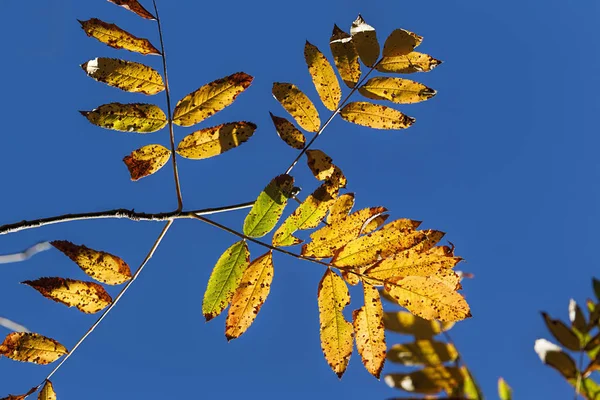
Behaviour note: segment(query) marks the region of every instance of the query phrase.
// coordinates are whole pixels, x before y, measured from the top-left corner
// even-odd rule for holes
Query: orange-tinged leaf
[[[431,366],[436,366],[448,362],[455,361],[458,357],[458,353],[453,344],[429,340],[416,340],[415,342],[402,344],[396,344],[391,347],[387,353],[387,359],[393,362],[402,364],[408,366],[422,365]]]
[[[397,104],[409,104],[416,103],[428,100],[436,95],[436,91],[420,83],[408,79],[384,77],[375,77],[370,79],[359,88],[359,92],[364,96],[370,99],[381,100],[388,100]]]
[[[383,55],[385,57],[395,57],[408,55],[410,53],[422,42],[422,37],[411,32],[401,29],[395,29],[389,36],[384,44]]]
[[[360,14],[358,17],[352,24],[350,32],[352,36],[352,41],[354,44],[361,60],[366,66],[371,67],[376,64],[380,53],[380,46],[377,38],[375,29],[371,26],[367,24]]]
[[[410,127],[416,120],[392,108],[367,102],[352,102],[347,104],[342,109],[340,113],[341,117],[346,121],[360,125],[378,129],[404,129]]]
[[[318,48],[307,41],[305,45],[304,54],[309,71],[318,94],[326,108],[332,111],[336,110],[341,99],[341,89],[333,68],[328,60]]]
[[[128,92],[137,93],[142,93],[148,95],[153,95],[163,91],[165,88],[163,80],[159,72],[143,64],[124,60],[109,58],[98,57],[83,64],[81,66],[88,76],[98,81]]]
[[[75,307],[82,312],[90,314],[97,313],[112,303],[112,298],[101,285],[91,282],[87,282],[69,279],[57,278],[41,278],[34,281],[24,281],[23,283],[35,289],[45,297],[68,306],[69,307]]]
[[[259,195],[252,208],[244,220],[243,233],[250,237],[261,237],[267,234],[274,228],[282,214],[292,191],[294,181],[293,177],[284,174],[276,177],[271,181]]]
[[[339,196],[331,207],[329,214],[326,220],[327,224],[332,224],[347,216],[353,208],[355,201],[355,197],[354,193],[346,193]]]
[[[240,122],[227,123],[197,131],[185,137],[178,145],[177,152],[181,156],[192,159],[204,159],[213,157],[239,146],[247,141],[254,133],[257,126],[250,122],[242,121]]]
[[[363,286],[364,292],[364,306],[353,312],[353,320],[357,349],[362,358],[363,364],[369,373],[379,379],[380,373],[383,368],[386,356],[386,349],[385,334],[383,320],[383,309],[378,290],[374,287],[366,284]]]
[[[286,143],[293,148],[301,150],[303,149],[306,142],[306,138],[302,132],[294,126],[295,125],[285,118],[276,116],[271,113],[270,114],[276,129],[278,136]]]
[[[157,19],[136,0],[107,0],[126,9],[135,13],[141,17],[146,19],[153,20]]]
[[[124,49],[146,55],[160,55],[160,51],[153,46],[149,40],[137,37],[113,24],[107,23],[95,18],[85,21],[79,21],[83,29],[88,36],[92,37],[109,46],[118,49]]]
[[[53,384],[48,380],[47,379],[43,387],[38,396],[38,400],[57,400],[57,397],[53,387]]]
[[[405,311],[398,312],[385,312],[383,316],[384,324],[386,329],[401,334],[412,335],[417,339],[429,339],[439,334],[443,331],[449,330],[452,325],[443,325],[434,320],[426,320],[420,317]]]
[[[321,345],[326,359],[333,371],[341,378],[347,367],[353,348],[353,325],[344,319],[343,310],[350,302],[350,296],[347,287],[342,279],[328,268],[319,284],[318,293],[318,300],[319,312]]]
[[[52,363],[64,355],[68,353],[67,349],[61,344],[54,340],[35,333],[31,333],[13,332],[6,336],[5,340],[0,346],[0,354],[6,357],[17,361],[34,363],[43,365]]]
[[[116,285],[121,284],[131,279],[131,272],[129,266],[120,258],[111,254],[102,251],[98,251],[66,241],[53,241],[51,244],[80,266],[80,267],[87,275],[100,282],[112,285]]]
[[[435,394],[443,390],[449,393],[453,393],[453,391],[459,389],[464,380],[464,376],[459,368],[454,366],[450,367],[440,365],[433,367],[426,367],[420,370],[404,374],[389,374],[385,376],[385,382],[391,387],[400,389],[412,393]]]
[[[222,110],[233,103],[240,93],[246,90],[253,81],[253,77],[243,72],[239,72],[214,81],[203,86],[197,90],[189,94],[179,101],[176,106],[173,115],[173,122],[178,125],[186,127],[196,124],[204,120]]]
[[[106,129],[114,130],[124,132],[149,133],[158,131],[165,127],[167,123],[167,118],[163,111],[156,105],[137,103],[124,104],[120,103],[111,103],[102,105],[91,111],[80,111],[80,113],[88,119],[93,124]]]
[[[26,394],[20,395],[8,395],[8,397],[5,397],[1,399],[0,400],[23,400],[25,399],[32,394],[36,392],[38,388],[36,387],[32,387]]]
[[[161,145],[156,144],[152,144],[133,151],[131,154],[124,157],[123,161],[126,165],[130,173],[131,180],[135,181],[153,174],[159,170],[169,161],[171,154],[170,150]]]
[[[309,98],[293,84],[289,83],[279,83],[277,82],[273,84],[272,93],[274,97],[278,100],[283,107],[295,120],[304,130],[311,132],[318,132],[320,128],[321,123],[317,109]]]
[[[462,320],[471,316],[469,306],[463,297],[443,283],[437,280],[418,276],[411,276],[390,281],[385,283],[385,290],[403,307],[407,309],[411,312],[425,319],[435,319],[449,322]]]
[[[252,262],[245,271],[238,288],[232,300],[226,322],[226,330],[225,334],[228,340],[237,338],[245,332],[254,321],[263,304],[266,300],[269,293],[274,271],[272,257],[272,250]]]
[[[351,88],[354,88],[360,79],[361,71],[358,53],[352,40],[352,36],[342,30],[335,24],[333,30],[330,40],[330,47],[334,60],[335,64],[342,79],[347,86]]]
[[[408,54],[394,57],[383,57],[377,65],[376,69],[380,72],[387,73],[407,74],[419,72],[429,72],[442,63],[442,61],[435,59],[429,55],[417,52],[412,52]]]

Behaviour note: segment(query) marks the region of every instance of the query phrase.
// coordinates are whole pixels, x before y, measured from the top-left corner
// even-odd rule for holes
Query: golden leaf
[[[269,293],[274,271],[272,257],[272,251],[270,251],[252,262],[245,271],[238,288],[233,297],[226,322],[226,330],[225,334],[228,340],[237,338],[243,334],[250,326],[254,321],[263,304],[266,300]]]
[[[8,335],[0,346],[0,354],[8,358],[18,361],[27,362],[44,365],[52,363],[64,355],[68,353],[67,349],[62,345],[54,340],[35,333],[12,332]]]
[[[150,67],[140,63],[110,58],[104,58],[100,57],[89,61],[81,65],[82,69],[91,77],[96,80],[128,92],[152,95],[162,92],[165,88],[163,80],[159,72]]]
[[[92,37],[109,46],[118,49],[125,49],[134,52],[140,53],[144,55],[161,55],[160,51],[153,46],[147,39],[139,38],[125,31],[114,24],[107,23],[95,18],[85,21],[79,21],[83,29],[88,36]]]
[[[52,384],[49,380],[46,380],[46,381],[43,387],[38,396],[38,400],[57,400],[57,397]]]
[[[347,287],[342,279],[328,268],[319,284],[318,295],[321,346],[326,359],[333,371],[341,378],[347,367],[353,348],[353,325],[344,319],[343,310],[350,302],[350,296]]]
[[[29,396],[37,391],[38,388],[36,387],[32,387],[26,394],[20,395],[8,395],[8,397],[5,397],[1,399],[0,400],[24,400]]]
[[[259,195],[253,206],[244,221],[243,232],[247,236],[255,238],[264,236],[274,228],[282,214],[292,190],[294,181],[293,177],[283,174],[271,180],[271,181]]]
[[[498,392],[500,400],[512,400],[512,390],[510,386],[508,384],[503,378],[499,378],[498,383]]]
[[[379,57],[380,51],[380,46],[378,42],[375,29],[371,26],[367,24],[360,14],[358,17],[352,24],[350,32],[352,36],[352,42],[353,42],[361,60],[366,66],[371,67],[375,65]]]
[[[385,376],[385,381],[389,386],[413,393],[431,394],[435,394],[443,390],[448,393],[452,393],[461,386],[464,380],[464,376],[458,367],[448,367],[443,365],[439,365],[434,367],[425,367],[424,369],[404,374],[389,374]]]
[[[308,166],[313,174],[318,180],[330,182],[333,189],[334,190],[345,187],[347,183],[347,180],[340,168],[336,166],[332,163],[332,159],[320,150],[307,150],[306,153]]]
[[[68,306],[69,307],[75,307],[82,312],[90,314],[97,313],[112,303],[112,298],[101,285],[91,282],[87,282],[69,279],[57,278],[41,278],[34,281],[24,281],[23,283],[35,289],[45,297]]]
[[[308,97],[294,85],[289,83],[273,83],[272,95],[278,100],[283,107],[296,121],[302,128],[310,132],[318,132],[320,128],[321,123],[317,109]]]
[[[90,249],[83,245],[79,246],[67,241],[54,241],[50,243],[57,249],[63,253],[73,261],[78,264],[85,273],[94,279],[100,282],[112,285],[116,285],[121,284],[131,279],[131,272],[129,266],[120,258],[105,252]]]
[[[414,118],[407,116],[400,112],[392,108],[367,102],[352,102],[345,105],[340,113],[341,117],[347,121],[360,125],[378,129],[404,129],[409,127],[415,122]]]
[[[362,358],[363,363],[367,371],[379,379],[380,373],[383,368],[386,357],[386,349],[385,334],[383,320],[383,309],[379,295],[379,293],[375,287],[366,284],[363,286],[364,292],[364,306],[353,312],[353,320],[357,349]]]
[[[123,159],[130,173],[132,182],[140,179],[153,174],[159,170],[169,161],[171,154],[170,150],[158,144],[151,145],[148,145],[134,151]]]
[[[363,229],[361,234],[366,235],[376,230],[382,226],[387,220],[389,217],[389,215],[380,215],[368,222],[366,226]]]
[[[411,32],[401,29],[395,29],[386,40],[383,51],[383,57],[395,57],[407,55],[413,51],[422,41],[422,37]]]
[[[276,129],[278,136],[286,143],[293,148],[301,150],[303,149],[306,141],[304,134],[293,125],[290,121],[285,118],[276,116],[271,113],[270,114]]]
[[[329,61],[317,47],[306,41],[304,52],[305,60],[307,64],[309,71],[318,94],[326,108],[332,111],[336,110],[341,99],[341,89],[334,71]]]
[[[152,20],[157,19],[148,11],[136,0],[108,0],[111,2],[135,13],[141,17],[147,19]]]
[[[178,125],[186,127],[196,124],[204,120],[222,110],[233,103],[238,96],[249,87],[253,80],[253,77],[243,72],[239,72],[214,81],[205,85],[181,99],[176,105],[173,116],[173,122]]]
[[[242,121],[240,122],[227,123],[197,131],[185,137],[178,145],[177,152],[181,156],[192,159],[204,159],[216,156],[241,145],[251,137],[256,129],[256,125],[250,122]]]
[[[113,103],[102,105],[91,111],[80,111],[80,113],[88,119],[93,124],[103,128],[108,129],[125,132],[150,133],[160,130],[166,126],[167,122],[166,116],[162,110],[155,105],[149,104],[133,103],[129,104]]]
[[[350,285],[354,286],[358,285],[361,281],[361,278],[356,274],[354,270],[344,269],[345,270],[341,270],[341,275],[344,280]]]
[[[451,325],[443,325],[434,320],[426,320],[420,317],[405,311],[401,311],[399,312],[385,312],[383,317],[385,328],[394,332],[408,335],[412,335],[417,339],[429,339],[438,334],[451,328]]]
[[[436,91],[420,83],[405,79],[400,78],[378,77],[370,79],[359,88],[359,92],[364,96],[370,99],[381,100],[388,100],[394,103],[401,104],[409,104],[416,103],[428,100],[436,95]]]
[[[442,63],[442,61],[436,59],[426,54],[415,52],[408,53],[410,54],[394,57],[383,57],[376,67],[378,71],[386,73],[391,73],[408,74],[418,72],[429,72]]]
[[[355,201],[355,197],[354,193],[346,193],[339,196],[331,207],[330,212],[326,220],[327,224],[332,224],[347,216],[353,208]]]
[[[360,79],[361,72],[358,53],[352,40],[352,36],[342,30],[335,24],[333,30],[330,40],[330,48],[337,68],[345,84],[350,88],[354,88]]]
[[[418,340],[412,343],[398,344],[393,345],[387,353],[387,359],[393,362],[400,363],[409,366],[421,365],[434,366],[448,362],[455,361],[458,357],[458,353],[453,344],[429,340]]]
[[[443,283],[437,280],[419,276],[410,276],[385,282],[385,289],[401,306],[406,308],[411,312],[425,319],[436,319],[442,321],[458,321],[472,316],[471,315],[468,304],[460,294],[453,290]]]

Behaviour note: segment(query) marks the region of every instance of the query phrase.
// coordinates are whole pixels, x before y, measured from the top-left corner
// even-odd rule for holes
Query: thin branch
[[[22,252],[4,255],[0,256],[0,264],[4,264],[24,261],[30,258],[40,252],[48,250],[52,247],[49,242],[41,242],[30,247]]]
[[[574,396],[574,400],[578,400],[581,389],[582,379],[582,373],[581,369],[583,368],[583,362],[584,358],[583,356],[584,352],[581,348],[579,352],[578,371],[576,383],[574,386],[575,390]]]
[[[163,37],[163,32],[158,10],[156,0],[153,0],[153,2],[158,29],[161,49],[161,53],[163,68],[166,98],[168,122],[170,138],[170,146],[173,170],[175,184],[176,188],[178,205],[177,211],[181,211],[183,208],[183,202],[177,164],[175,148],[174,131],[172,114],[171,99],[168,77],[166,55]]]

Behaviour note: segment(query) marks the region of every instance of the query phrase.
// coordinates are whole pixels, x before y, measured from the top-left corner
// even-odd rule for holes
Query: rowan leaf
[[[247,141],[254,133],[257,126],[251,122],[241,121],[239,122],[227,123],[197,131],[185,137],[178,145],[177,152],[181,156],[192,159],[204,159],[213,157],[239,146]]]
[[[210,276],[204,296],[202,308],[206,321],[209,321],[220,314],[229,304],[240,284],[244,272],[248,266],[250,256],[247,243],[243,240],[233,244],[223,253],[217,262]]]
[[[442,63],[443,62],[428,55],[414,51],[406,55],[402,55],[394,57],[383,57],[377,65],[376,68],[379,72],[388,73],[409,74],[419,72],[429,72]]]
[[[150,67],[140,63],[110,58],[105,58],[99,57],[80,65],[87,75],[96,80],[128,92],[137,93],[142,93],[148,95],[153,95],[162,92],[165,88],[163,80],[159,72]]]
[[[451,325],[443,325],[434,320],[426,320],[420,317],[405,311],[398,312],[384,312],[384,322],[385,328],[394,332],[403,334],[412,335],[417,339],[429,339],[439,334],[443,331],[451,329]],[[393,301],[397,303],[395,299]]]
[[[457,321],[462,320],[471,316],[469,306],[463,297],[443,283],[437,280],[419,276],[410,276],[385,282],[385,290],[403,307],[407,309],[411,312],[425,319],[436,319],[442,321]]]
[[[47,379],[43,387],[38,396],[38,400],[57,400],[57,397],[53,387],[53,384],[48,380]]]
[[[129,267],[121,258],[105,252],[91,249],[83,245],[76,245],[67,241],[54,241],[50,243],[77,264],[87,275],[100,282],[112,285],[116,285],[121,284],[131,279],[131,272]]]
[[[512,390],[510,386],[508,384],[503,378],[499,378],[498,383],[498,393],[500,400],[512,400]]]
[[[361,283],[361,279],[356,273],[356,271],[348,269],[343,269],[345,270],[341,270],[341,275],[344,280],[350,285],[355,286]]]
[[[573,328],[580,332],[584,334],[588,332],[588,323],[582,310],[577,304],[575,300],[571,299],[569,303],[569,319],[571,323],[572,328]]]
[[[347,183],[347,180],[340,168],[336,166],[332,163],[332,159],[320,150],[307,150],[306,153],[308,166],[313,174],[318,180],[330,182],[334,190],[345,187]]]
[[[387,360],[409,366],[421,365],[430,366],[434,366],[457,360],[459,354],[453,344],[430,340],[417,340],[411,343],[397,344],[393,345],[387,352]]]
[[[34,281],[24,281],[22,283],[32,287],[45,297],[70,307],[75,307],[82,312],[90,314],[97,313],[112,303],[112,298],[101,285],[91,282],[87,282],[69,279],[57,278],[41,278]]]
[[[283,107],[295,120],[304,130],[311,132],[318,132],[320,128],[321,123],[317,109],[309,98],[293,84],[289,83],[277,83],[273,83],[272,92],[273,95]]]
[[[462,385],[464,378],[459,367],[448,367],[440,365],[433,367],[426,367],[420,370],[409,373],[401,374],[389,374],[385,376],[385,382],[391,387],[413,393],[432,394],[436,394],[443,390],[449,393]]]
[[[306,41],[304,52],[305,60],[307,64],[309,71],[318,94],[326,108],[332,111],[336,110],[341,100],[342,91],[334,71],[329,61],[317,47]]]
[[[362,231],[362,234],[365,235],[369,234],[378,229],[386,222],[389,217],[389,215],[381,215],[374,218],[368,222],[365,226]]]
[[[559,372],[566,380],[576,379],[578,375],[578,370],[574,360],[558,346],[551,342],[545,339],[538,339],[535,343],[534,349],[543,363],[550,366]]]
[[[68,353],[67,349],[61,344],[54,340],[35,333],[14,332],[7,335],[4,341],[0,346],[0,354],[13,360],[24,362],[28,362],[43,365],[52,363],[64,355]]]
[[[395,29],[388,37],[385,42],[383,50],[383,57],[392,57],[405,56],[411,53],[422,41],[422,37],[411,32],[401,29]]]
[[[367,24],[360,14],[352,24],[350,32],[354,44],[361,61],[367,66],[371,67],[375,65],[379,57],[380,51],[380,46],[377,38],[375,29],[371,26]]]
[[[381,100],[388,100],[394,103],[401,104],[412,104],[428,100],[436,95],[436,91],[420,83],[408,79],[384,77],[376,77],[370,79],[359,88],[359,92],[364,96],[370,99]]]
[[[345,245],[352,240],[358,237],[363,226],[367,222],[372,218],[386,211],[385,207],[373,207],[357,211],[337,221],[314,232],[310,235],[311,241],[303,246],[302,251],[302,255],[308,257],[321,258],[325,258],[333,256],[337,250]]]
[[[559,342],[561,344],[570,350],[577,351],[581,351],[581,346],[580,341],[576,334],[565,324],[561,321],[556,319],[552,319],[546,312],[541,312],[542,316],[548,328],[551,333]]]
[[[277,132],[278,136],[287,144],[291,147],[299,150],[303,149],[306,142],[306,139],[304,135],[300,130],[296,128],[294,124],[285,118],[273,115],[272,113],[269,113],[271,117]]]
[[[330,40],[330,47],[334,60],[335,64],[342,79],[349,88],[354,88],[360,79],[361,71],[358,53],[352,40],[352,36],[342,30],[335,24],[333,30]]]
[[[355,333],[357,349],[362,358],[363,364],[369,373],[379,379],[381,371],[384,365],[386,356],[386,347],[384,326],[383,319],[383,309],[378,290],[374,287],[367,284],[363,285],[364,297],[364,306],[353,312],[353,324]]]
[[[259,195],[252,208],[244,221],[243,232],[247,236],[255,238],[264,236],[274,228],[282,214],[292,190],[294,179],[288,175],[280,175],[272,180]]]
[[[146,19],[153,20],[157,19],[148,11],[136,0],[107,0],[126,9],[135,13],[141,17]]]
[[[225,334],[228,340],[240,337],[250,327],[268,296],[273,277],[274,271],[272,256],[272,251],[270,251],[253,261],[244,272],[241,282],[233,297],[226,322],[226,330]]]
[[[5,397],[1,399],[0,400],[23,400],[25,399],[32,394],[36,392],[38,388],[36,387],[32,387],[26,394],[20,395],[8,395],[8,397]]]
[[[355,201],[355,193],[346,193],[339,196],[335,201],[331,207],[329,213],[326,220],[327,224],[332,224],[340,220],[348,215],[352,209],[354,205]]]
[[[106,129],[126,132],[149,133],[158,131],[165,127],[167,123],[167,118],[163,111],[156,105],[137,103],[124,104],[120,103],[111,103],[100,106],[92,111],[80,111],[80,113],[88,119],[93,124]]]
[[[159,170],[169,161],[171,154],[170,150],[161,145],[156,144],[152,144],[133,151],[130,155],[126,156],[123,160],[127,167],[130,173],[132,181],[136,181],[147,176],[154,174]]]
[[[320,322],[320,336],[322,349],[328,363],[334,372],[341,378],[347,367],[353,348],[353,325],[344,319],[343,310],[350,302],[350,296],[347,287],[342,279],[328,268],[319,284],[318,293],[319,318]]]
[[[404,129],[410,127],[416,120],[392,108],[367,102],[351,102],[342,108],[340,114],[343,119],[349,122],[360,125],[378,129]]]
[[[137,37],[113,24],[107,23],[95,18],[85,21],[79,21],[86,34],[115,49],[124,49],[146,55],[161,55],[160,51],[153,46],[149,40]]]
[[[274,247],[290,246],[302,243],[302,241],[293,235],[296,231],[310,229],[317,227],[325,217],[331,206],[335,200],[335,196],[332,195],[325,184],[318,188],[299,205],[296,209],[283,223],[274,234],[272,242]]]

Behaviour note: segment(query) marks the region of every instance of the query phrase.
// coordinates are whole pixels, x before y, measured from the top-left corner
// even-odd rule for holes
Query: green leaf
[[[163,111],[155,105],[149,104],[134,103],[130,104],[112,103],[100,106],[92,111],[80,111],[80,113],[88,119],[93,124],[106,129],[126,132],[149,133],[157,131],[165,127],[167,123],[167,118]]]
[[[255,238],[264,236],[274,228],[282,214],[292,190],[294,181],[293,177],[284,174],[273,179],[259,195],[252,208],[244,221],[243,232],[247,236]]]

